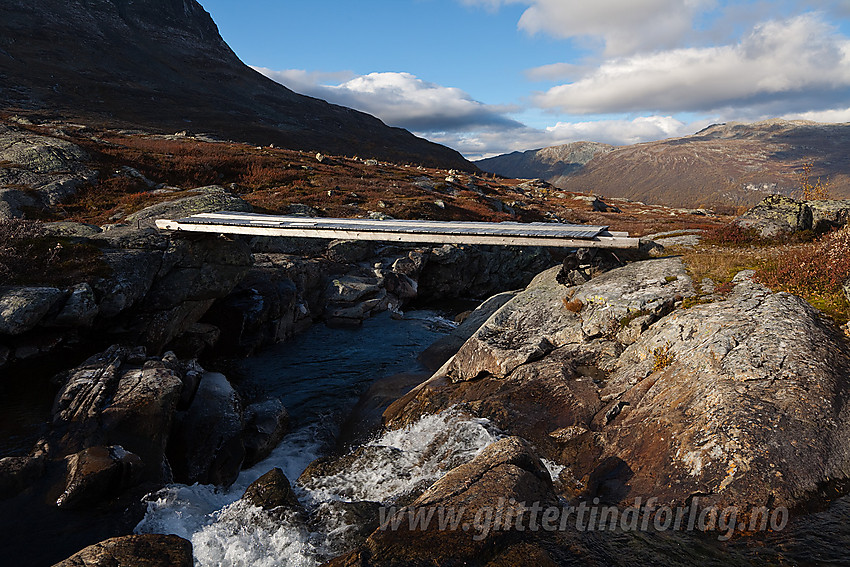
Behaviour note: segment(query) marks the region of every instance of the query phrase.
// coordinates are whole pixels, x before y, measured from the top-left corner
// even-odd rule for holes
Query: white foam
[[[273,519],[261,510],[239,500],[249,484],[273,467],[280,467],[293,482],[311,461],[318,457],[323,445],[318,439],[315,424],[290,434],[268,459],[241,474],[233,486],[225,490],[205,485],[170,485],[150,497],[146,516],[135,529],[136,533],[176,534],[193,542],[196,566],[282,566],[313,567],[344,551],[344,537],[348,527],[338,518],[330,518],[318,533],[312,532],[293,518]],[[366,445],[361,454],[339,473],[315,479],[309,488],[294,486],[302,502],[312,509],[332,501],[369,501],[387,503],[416,489],[423,490],[452,468],[472,459],[502,435],[486,420],[471,418],[454,409],[439,414],[426,416],[404,429],[388,432]]]

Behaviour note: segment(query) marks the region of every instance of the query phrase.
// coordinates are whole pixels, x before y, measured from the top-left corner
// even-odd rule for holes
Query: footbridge
[[[639,247],[639,238],[630,238],[627,232],[611,232],[608,226],[575,225],[556,223],[533,223],[405,220],[391,219],[382,220],[302,217],[296,216],[282,216],[236,212],[216,212],[199,214],[176,220],[156,220],[156,226],[163,230],[267,236],[378,241],[402,243],[445,244],[466,244],[579,248],[589,247],[626,249]]]

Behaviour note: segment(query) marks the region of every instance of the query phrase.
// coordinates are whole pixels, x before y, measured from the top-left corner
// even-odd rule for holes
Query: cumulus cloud
[[[333,103],[353,108],[377,116],[389,125],[401,127],[420,132],[435,132],[454,131],[478,127],[519,128],[521,124],[505,116],[509,112],[516,111],[516,107],[487,105],[475,100],[467,93],[459,89],[427,82],[409,73],[386,72],[357,76],[349,74],[312,73],[299,70],[274,71],[263,68],[254,68],[268,77],[298,92],[323,99]],[[335,77],[343,77],[345,81],[338,84],[323,84],[333,81]]]
[[[569,63],[554,63],[533,68],[526,70],[525,74],[527,78],[533,81],[561,80],[570,79],[586,74],[588,71],[587,67]]]
[[[539,106],[573,114],[594,114],[653,111],[666,113],[684,111],[711,111],[723,108],[748,109],[776,114],[812,110],[812,104],[834,106],[837,101],[846,100],[850,89],[850,41],[816,15],[806,14],[787,20],[766,22],[757,26],[737,44],[714,47],[679,49],[608,60],[586,76],[574,82],[556,87],[534,97]]]
[[[698,14],[716,7],[716,0],[597,0],[590,2],[583,0],[461,0],[468,5],[480,5],[493,9],[503,4],[528,4],[518,23],[518,27],[531,34],[544,33],[563,39],[580,37],[599,38],[603,42],[605,55],[612,56],[675,46],[694,29],[693,23]]]
[[[782,117],[791,120],[807,120],[815,122],[830,123],[845,123],[850,122],[850,108],[840,108],[836,109],[830,109],[818,111],[813,111],[798,113],[787,114]]]

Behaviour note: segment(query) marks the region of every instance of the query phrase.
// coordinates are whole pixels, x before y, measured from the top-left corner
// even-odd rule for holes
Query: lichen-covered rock
[[[741,216],[735,219],[734,223],[743,228],[750,228],[755,230],[763,237],[768,238],[783,234],[813,229],[813,216],[812,209],[808,203],[799,201],[780,195],[771,195]]]
[[[204,373],[194,399],[187,412],[178,412],[168,447],[168,455],[176,480],[190,484],[196,483],[228,486],[235,481],[245,457],[245,449],[242,436],[243,430],[242,405],[238,395],[224,375],[217,373]]]
[[[191,542],[175,535],[142,534],[112,538],[87,547],[65,560],[58,563],[53,567],[122,567],[126,566],[143,567],[193,567],[193,550]]]
[[[93,289],[87,282],[75,286],[70,290],[70,294],[58,314],[43,324],[48,327],[81,328],[90,327],[99,313],[99,309]]]
[[[567,289],[552,285],[552,273],[545,273],[490,318],[449,363],[427,381],[390,406],[383,416],[388,427],[398,427],[429,413],[437,413],[459,403],[508,432],[530,439],[548,458],[565,466],[559,485],[562,494],[624,503],[653,496],[670,504],[685,504],[696,494],[703,506],[782,506],[792,509],[819,504],[823,491],[850,480],[850,408],[846,401],[850,392],[850,350],[840,331],[803,300],[787,293],[773,293],[751,281],[752,272],[743,272],[733,279],[734,292],[711,303],[673,310],[677,298],[691,291],[678,258],[642,262],[614,270],[569,291],[583,306],[575,314],[560,299]]]
[[[194,190],[197,194],[182,198],[153,205],[130,215],[123,221],[132,225],[142,226],[154,226],[154,221],[158,219],[178,219],[201,213],[225,211],[244,212],[252,212],[253,209],[250,204],[240,198],[233,195],[222,186],[209,186]]]
[[[61,300],[65,297],[65,293],[58,289],[50,287],[2,287],[0,291],[0,334],[19,335],[36,327]]]
[[[657,318],[672,310],[677,301],[695,292],[680,259],[670,258],[633,263],[623,268],[604,273],[583,286],[567,288],[556,281],[558,268],[550,269],[536,277],[527,288],[493,314],[461,348],[448,367],[446,374],[451,381],[471,380],[486,374],[504,378],[520,365],[539,359],[557,348],[615,334],[624,318],[640,313],[651,314]],[[574,300],[581,310],[574,312],[566,304]]]
[[[850,409],[846,401],[850,388],[850,349],[836,330],[802,299],[785,293],[776,294],[741,277],[727,300],[676,311],[649,329],[623,353],[601,396],[607,405],[596,417],[590,435],[598,452],[577,457],[570,447],[565,448],[563,461],[594,492],[623,499],[648,494],[680,504],[697,492],[706,504],[798,507],[817,497],[822,487],[850,479]]]

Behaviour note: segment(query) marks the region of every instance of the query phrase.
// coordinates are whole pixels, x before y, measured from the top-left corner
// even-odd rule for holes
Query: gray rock
[[[59,458],[79,452],[89,447],[118,445],[140,457],[144,464],[142,479],[163,480],[163,459],[173,417],[183,384],[179,374],[159,360],[148,360],[141,366],[128,362],[134,356],[131,348],[113,346],[59,377],[63,384],[54,402],[51,439],[51,454]]]
[[[44,454],[0,458],[0,500],[12,497],[18,494],[33,483],[44,474],[45,466]]]
[[[194,563],[192,543],[175,535],[142,534],[123,536],[109,539],[85,548],[62,562],[58,563],[53,567],[114,567],[125,566],[154,567],[192,567]]]
[[[89,283],[83,283],[76,286],[72,289],[70,295],[58,314],[43,324],[48,327],[60,327],[71,328],[90,327],[93,323],[99,311],[94,292]]]
[[[492,315],[506,303],[515,297],[517,292],[504,292],[491,297],[478,306],[460,325],[454,328],[423,351],[417,359],[434,372],[459,351],[463,345]]]
[[[23,218],[25,209],[38,207],[38,201],[33,195],[18,189],[4,188],[0,188],[0,219]]]
[[[381,289],[376,278],[372,278],[356,276],[343,276],[331,281],[326,290],[326,296],[329,303],[351,303],[374,296],[379,293]]]
[[[178,219],[201,213],[223,211],[252,212],[252,207],[247,202],[229,193],[224,187],[217,186],[196,189],[199,194],[150,206],[126,217],[125,222],[135,225],[153,226],[156,219]]]
[[[49,287],[2,287],[0,291],[0,334],[18,335],[35,328],[66,295],[59,289]]]
[[[520,365],[543,357],[549,352],[571,343],[577,344],[615,332],[621,320],[633,313],[651,313],[658,317],[673,309],[676,301],[694,293],[690,280],[680,259],[670,258],[635,263],[600,275],[589,283],[570,290],[557,283],[556,278],[559,268],[553,268],[541,274],[522,292],[497,311],[461,348],[447,370],[448,377],[454,381],[471,380],[483,374],[505,377]],[[574,313],[565,307],[565,299],[581,302],[581,313]]]
[[[204,373],[193,402],[187,411],[178,413],[169,444],[168,453],[176,480],[190,484],[195,483],[229,486],[236,478],[246,455],[242,436],[243,428],[242,405],[238,395],[224,375],[217,373]]]
[[[65,221],[46,223],[42,227],[47,234],[63,237],[70,237],[87,238],[103,232],[99,227],[94,225]]]
[[[812,210],[809,204],[779,195],[771,195],[741,216],[732,221],[739,226],[756,230],[761,237],[768,238],[789,233],[813,229],[813,217]]]
[[[243,416],[245,424],[244,432],[245,458],[244,467],[249,467],[266,458],[279,443],[289,430],[289,415],[280,400],[272,399],[246,406]]]
[[[850,200],[815,200],[806,202],[812,211],[813,230],[819,233],[827,231],[834,228],[839,228],[845,226],[850,218]]]

